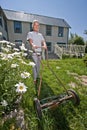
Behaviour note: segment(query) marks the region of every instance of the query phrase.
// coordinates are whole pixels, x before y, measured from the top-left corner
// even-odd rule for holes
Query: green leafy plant
[[[84,62],[87,67],[87,54],[86,54],[83,59]]]

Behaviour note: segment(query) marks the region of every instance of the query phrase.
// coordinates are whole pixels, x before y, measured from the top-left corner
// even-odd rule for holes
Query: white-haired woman
[[[37,78],[39,74],[40,66],[40,62],[41,58],[42,48],[45,49],[47,49],[46,43],[44,38],[42,34],[40,32],[39,34],[39,29],[40,25],[38,20],[34,20],[32,24],[32,27],[33,31],[29,32],[28,33],[27,37],[27,41],[29,41],[29,43],[31,46],[33,50],[33,52],[32,56],[34,63],[35,61],[35,66],[33,68],[34,79],[34,83],[36,84]]]

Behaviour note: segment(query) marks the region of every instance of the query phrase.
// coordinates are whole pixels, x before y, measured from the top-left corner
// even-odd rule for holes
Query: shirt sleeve
[[[30,39],[32,39],[32,35],[30,31],[27,35],[27,41]]]
[[[45,41],[45,40],[42,34],[41,35],[41,41]]]

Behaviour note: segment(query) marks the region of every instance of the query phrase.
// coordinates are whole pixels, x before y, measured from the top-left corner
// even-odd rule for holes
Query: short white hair
[[[35,22],[39,23],[39,21],[37,20],[33,20],[32,25],[32,29],[33,27]]]

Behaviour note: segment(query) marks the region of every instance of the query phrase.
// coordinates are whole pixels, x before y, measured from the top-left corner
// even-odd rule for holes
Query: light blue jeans
[[[39,75],[40,69],[40,65],[41,55],[36,55],[38,54],[34,53],[32,55],[33,60],[35,64],[34,68],[33,66],[33,71],[34,81],[36,81],[36,80]]]

